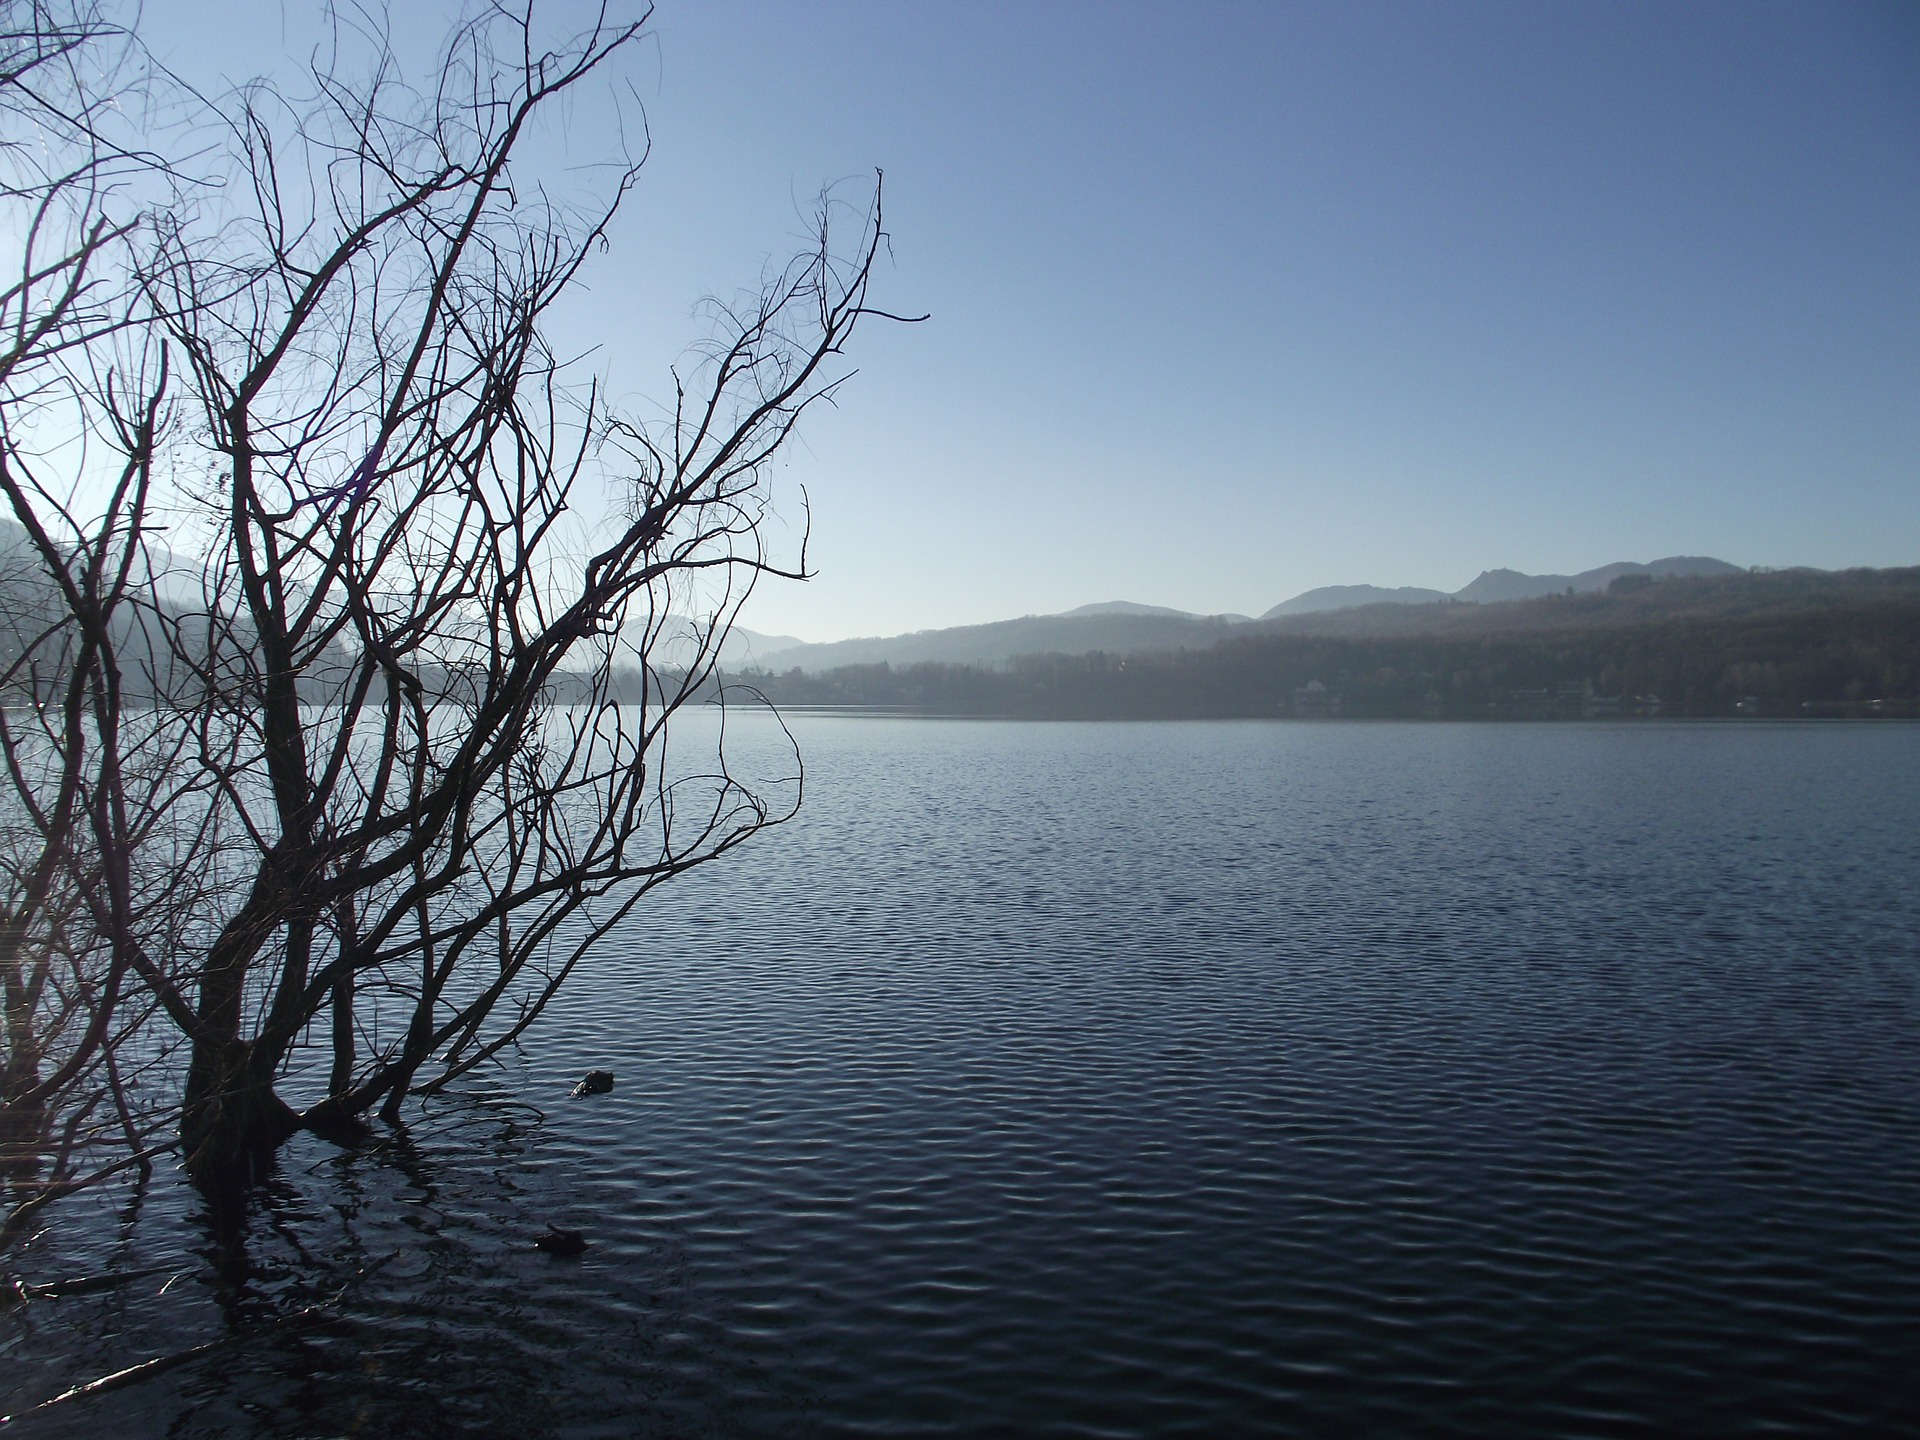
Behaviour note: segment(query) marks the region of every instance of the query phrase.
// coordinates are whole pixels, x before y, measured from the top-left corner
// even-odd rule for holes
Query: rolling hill
[[[730,649],[729,665],[783,673],[794,668],[816,672],[852,665],[932,663],[1001,666],[1019,656],[1037,654],[1085,655],[1098,652],[1120,655],[1207,648],[1232,635],[1261,633],[1276,625],[1301,634],[1332,624],[1332,633],[1381,633],[1423,621],[1335,618],[1373,615],[1377,611],[1418,613],[1502,604],[1554,595],[1600,593],[1622,576],[1645,576],[1653,580],[1746,574],[1740,567],[1713,558],[1675,556],[1647,563],[1617,562],[1573,575],[1534,575],[1511,570],[1490,570],[1451,594],[1421,587],[1333,586],[1307,591],[1273,607],[1257,620],[1229,614],[1207,616],[1126,601],[1098,602],[1058,614],[896,635],[778,648],[769,643],[754,645],[750,659],[737,660]]]

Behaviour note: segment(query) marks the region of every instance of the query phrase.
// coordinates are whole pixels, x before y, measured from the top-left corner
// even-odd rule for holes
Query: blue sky
[[[793,247],[820,186],[885,168],[892,253],[876,297],[933,319],[856,337],[857,376],[835,411],[818,413],[776,483],[812,495],[816,580],[758,595],[746,623],[815,640],[975,622],[1111,599],[1253,614],[1316,584],[1461,586],[1487,567],[1568,572],[1619,559],[1702,552],[1744,564],[1920,564],[1920,5],[1890,4],[759,4],[665,0],[633,74],[654,156],[573,323],[625,398],[661,397],[704,293],[729,294]],[[148,35],[178,62],[238,76],[282,65],[293,8],[240,23],[173,0],[153,0]],[[416,3],[402,25],[429,34],[440,12]]]

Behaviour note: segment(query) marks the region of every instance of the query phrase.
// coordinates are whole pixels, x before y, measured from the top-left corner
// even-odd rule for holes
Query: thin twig
[[[39,1284],[31,1284],[17,1280],[0,1293],[0,1303],[11,1301],[18,1303],[61,1298],[116,1288],[153,1275],[173,1273],[172,1265],[142,1267],[131,1270]]]

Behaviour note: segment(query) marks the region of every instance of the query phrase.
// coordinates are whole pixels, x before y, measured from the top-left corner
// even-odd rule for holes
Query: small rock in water
[[[591,1095],[606,1093],[612,1090],[615,1078],[612,1072],[600,1069],[592,1069],[572,1088],[571,1095],[575,1098]]]
[[[553,1226],[549,1223],[547,1231],[533,1240],[534,1247],[553,1256],[562,1257],[572,1257],[580,1255],[589,1245],[582,1232]]]

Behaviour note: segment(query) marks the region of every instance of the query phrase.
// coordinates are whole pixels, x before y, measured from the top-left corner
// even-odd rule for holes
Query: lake
[[[290,1146],[239,1257],[213,1267],[186,1191],[160,1174],[136,1210],[75,1201],[25,1261],[29,1279],[164,1264],[180,1275],[0,1312],[0,1385],[16,1409],[75,1382],[242,1327],[214,1356],[20,1427],[44,1435],[1074,1435],[1823,1431],[1911,1424],[1920,1383],[1920,725],[1882,724],[1036,724],[796,716],[808,792],[801,818],[643,904],[503,1070],[351,1154],[305,1137]],[[338,1295],[336,1324],[260,1331],[258,1318]],[[563,1262],[528,1246],[547,1221],[585,1230],[592,1248]],[[566,1089],[590,1065],[617,1072],[612,1094],[572,1101]]]

